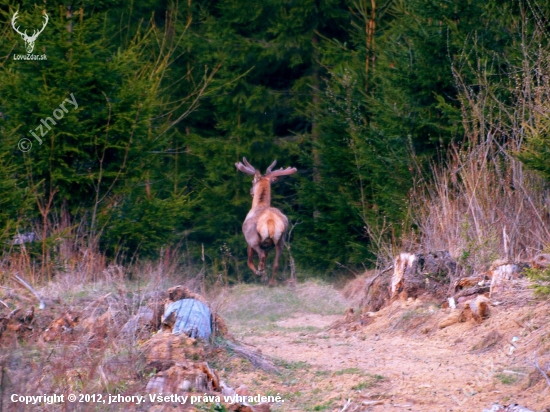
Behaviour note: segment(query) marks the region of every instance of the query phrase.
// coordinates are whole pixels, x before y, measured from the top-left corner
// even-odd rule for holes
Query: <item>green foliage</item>
[[[105,215],[105,223],[100,217],[100,224],[108,235],[103,237],[104,244],[103,248],[111,255],[122,254],[131,256],[136,253],[149,256],[154,254],[167,245],[177,244],[185,229],[184,224],[190,217],[190,206],[188,196],[174,195],[166,199],[161,199],[157,197],[147,198],[144,193],[142,199],[135,190],[126,197],[123,204],[111,213]]]
[[[394,243],[407,223],[407,204],[415,167],[441,161],[443,151],[479,126],[463,122],[461,87],[475,95],[481,67],[491,83],[491,93],[504,101],[512,102],[514,82],[507,74],[525,56],[519,46],[522,36],[534,34],[537,19],[521,20],[532,11],[521,2],[480,1],[387,0],[380,2],[338,0],[182,2],[122,2],[118,0],[83,1],[67,6],[58,0],[47,4],[50,23],[37,40],[35,53],[47,53],[47,61],[15,61],[11,54],[24,52],[22,39],[9,25],[15,9],[20,10],[21,27],[39,27],[43,9],[28,1],[0,6],[2,29],[0,82],[0,238],[6,239],[19,230],[41,229],[52,245],[70,229],[56,226],[62,215],[79,224],[88,243],[111,258],[155,257],[165,248],[183,250],[189,262],[204,259],[210,274],[230,282],[254,279],[246,264],[246,246],[240,227],[250,207],[250,178],[235,171],[234,163],[245,156],[261,171],[277,158],[280,166],[296,166],[300,172],[273,185],[273,204],[288,215],[293,225],[292,254],[301,272],[334,273],[345,267],[369,266],[375,261],[379,242]],[[541,119],[520,156],[526,165],[550,178],[548,130]],[[29,134],[72,93],[78,103],[38,142]],[[23,137],[34,143],[30,151],[22,154],[16,146]],[[467,249],[464,260],[474,259],[475,251]],[[549,8],[544,5],[536,10],[546,16]]]
[[[347,368],[345,369],[339,370],[335,372],[334,371],[334,375],[339,376],[339,375],[348,374],[357,374],[361,375],[364,373],[361,369],[357,368]]]
[[[505,373],[499,373],[495,375],[495,378],[499,380],[502,384],[507,385],[512,385],[518,381],[518,377],[514,375],[512,375]]]
[[[334,401],[330,400],[328,401],[318,405],[314,406],[312,410],[315,411],[324,411],[332,409],[332,408]]]
[[[30,212],[27,217],[48,214],[44,205],[50,204],[51,209],[63,208],[76,218],[86,217],[92,242],[100,231],[103,249],[112,255],[131,249],[131,254],[140,253],[146,256],[172,242],[188,215],[190,204],[183,189],[166,191],[157,186],[151,189],[150,181],[166,178],[163,168],[164,160],[151,154],[167,145],[167,135],[162,133],[170,124],[154,120],[167,108],[178,114],[169,98],[163,96],[163,74],[167,69],[167,62],[155,61],[157,55],[164,52],[170,57],[174,50],[158,50],[155,37],[163,34],[150,27],[128,33],[128,40],[120,44],[112,43],[112,36],[117,27],[108,24],[108,14],[89,14],[81,11],[80,19],[50,14],[48,29],[40,37],[40,45],[47,54],[48,61],[21,61],[9,59],[2,68],[4,75],[0,80],[0,106],[4,115],[2,126],[7,138],[2,148],[4,157],[17,146],[18,140],[28,136],[34,145],[29,152],[14,153],[11,158],[14,172],[27,178],[18,180],[25,190],[34,194],[36,201],[34,213]],[[74,96],[78,109],[66,103],[69,111],[48,130],[44,127],[45,137],[36,130],[43,142],[38,142],[26,131],[40,126],[69,95]],[[135,189],[147,186],[147,196]],[[7,33],[19,42],[14,32]],[[99,231],[98,220],[102,225]]]
[[[533,283],[533,287],[536,293],[540,296],[546,297],[546,296],[550,295],[550,268],[542,269],[528,268],[524,270],[527,276]]]
[[[526,145],[524,146],[524,150],[518,154],[518,158],[529,168],[538,172],[548,181],[550,182],[550,134],[544,126],[544,129],[530,137]]]
[[[22,187],[16,178],[14,174],[17,169],[12,163],[8,155],[4,153],[0,153],[0,193],[3,193],[0,197],[0,242],[4,243],[7,239],[12,237],[17,231],[24,232],[29,229],[29,222],[25,221],[26,214],[31,206],[31,199],[28,188]]]
[[[362,381],[356,385],[352,387],[353,390],[357,390],[360,391],[364,389],[369,389],[375,386],[385,380],[385,377],[381,375],[377,374],[372,375],[368,374],[368,379]]]

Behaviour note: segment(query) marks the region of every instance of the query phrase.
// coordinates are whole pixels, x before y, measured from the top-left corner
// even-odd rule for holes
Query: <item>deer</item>
[[[18,27],[16,27],[16,20],[18,15],[18,11],[13,15],[11,23],[14,29],[19,35],[21,35],[25,43],[26,50],[29,55],[33,52],[36,40],[45,28],[49,20],[48,14],[44,14],[45,20],[42,28],[38,30],[34,30],[31,36],[27,35],[26,30],[23,32],[19,31]]]
[[[253,198],[252,206],[245,219],[242,228],[245,239],[247,243],[248,267],[258,276],[264,276],[267,254],[271,249],[275,247],[275,255],[269,287],[275,286],[275,276],[279,266],[279,258],[284,245],[285,236],[288,229],[288,218],[278,209],[271,206],[271,183],[276,182],[280,176],[290,175],[297,172],[296,168],[289,167],[285,169],[272,170],[277,163],[276,159],[267,169],[264,176],[243,157],[243,162],[235,163],[236,168],[243,173],[254,176],[250,193]],[[254,251],[258,254],[259,262],[257,271],[254,265]]]

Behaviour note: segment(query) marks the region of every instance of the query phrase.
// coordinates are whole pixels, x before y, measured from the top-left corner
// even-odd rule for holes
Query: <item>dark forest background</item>
[[[279,166],[296,166],[298,173],[273,185],[273,204],[287,214],[293,227],[289,249],[300,273],[328,276],[373,266],[405,244],[421,246],[431,230],[432,240],[446,228],[426,225],[419,210],[439,195],[458,202],[446,189],[469,181],[461,173],[464,164],[483,164],[488,158],[492,168],[470,172],[473,183],[485,180],[484,173],[495,173],[495,186],[480,186],[478,190],[503,199],[514,193],[536,212],[533,222],[542,228],[530,247],[542,249],[550,237],[546,227],[550,205],[546,194],[535,200],[533,193],[547,194],[550,175],[550,152],[548,96],[550,3],[531,0],[355,0],[287,0],[87,1],[2,2],[0,9],[0,233],[4,267],[21,265],[38,277],[72,269],[93,256],[105,262],[124,264],[145,260],[168,259],[190,267],[202,268],[207,276],[223,275],[226,282],[247,281],[254,277],[246,267],[246,245],[240,229],[251,203],[250,178],[237,172],[234,164],[244,156],[262,171],[276,158]],[[457,223],[464,242],[454,254],[466,262],[498,235],[479,229],[474,207],[482,207],[468,198],[463,213],[473,217]],[[44,9],[50,21],[36,42],[34,54],[47,54],[47,61],[15,61],[12,54],[25,54],[24,43],[11,26],[11,17],[19,9],[19,25],[31,32],[42,25]],[[78,102],[45,136],[41,145],[29,134],[72,93]],[[507,225],[507,236],[518,239],[515,248],[523,250],[514,211],[503,206],[514,225]],[[36,232],[36,241],[22,246],[12,240],[17,234]],[[518,173],[526,167],[536,172],[520,180],[537,183],[530,189],[517,184]],[[17,146],[22,137],[32,140],[32,149],[23,153]],[[286,250],[283,264],[287,273],[290,254]]]

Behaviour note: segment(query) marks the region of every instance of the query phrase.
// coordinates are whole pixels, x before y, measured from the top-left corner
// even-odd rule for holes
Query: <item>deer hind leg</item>
[[[253,272],[254,274],[258,274],[254,265],[254,260],[253,262],[254,254],[254,250],[252,247],[248,246],[247,250],[248,254],[248,263],[247,261],[248,266]]]
[[[275,258],[274,258],[272,274],[269,284],[270,287],[274,287],[276,285],[276,281],[275,279],[276,273],[279,267],[279,263],[280,253],[282,249],[282,242],[280,241],[276,243],[275,248]]]
[[[259,262],[257,275],[262,276],[262,281],[266,282],[266,270],[265,272],[266,267],[267,251],[260,249],[258,253],[259,255]]]

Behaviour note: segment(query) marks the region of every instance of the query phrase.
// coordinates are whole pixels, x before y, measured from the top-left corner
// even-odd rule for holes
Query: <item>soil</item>
[[[227,323],[230,334],[273,360],[280,373],[262,371],[232,351],[222,349],[224,339],[220,336],[219,345],[207,345],[196,350],[194,344],[169,346],[184,349],[180,358],[170,351],[170,360],[185,370],[184,361],[206,361],[230,388],[243,388],[250,395],[280,396],[285,401],[271,405],[273,411],[356,411],[481,412],[495,403],[506,405],[516,403],[537,412],[550,412],[550,301],[535,299],[529,289],[523,287],[503,296],[491,298],[490,316],[480,322],[472,319],[460,323],[452,310],[426,298],[399,300],[375,313],[326,314],[344,312],[346,305],[356,306],[356,299],[341,297],[333,288],[311,284],[294,288],[236,288],[227,308],[234,307]],[[85,388],[102,391],[102,378],[132,394],[144,394],[151,373],[144,368],[145,339],[150,339],[154,328],[145,326],[133,339],[116,334],[131,317],[128,308],[132,305],[125,292],[104,294],[94,300],[71,305],[51,302],[47,309],[36,314],[32,328],[25,327],[28,313],[25,309],[11,319],[6,308],[2,331],[9,365],[16,365],[29,355],[23,349],[31,347],[33,357],[28,370],[15,367],[9,373],[7,392],[20,393],[33,390],[26,387],[42,379],[77,386],[75,375],[82,381],[80,372],[103,365],[102,375],[90,373]],[[74,307],[83,308],[88,317],[73,329],[75,318],[69,310]],[[451,318],[458,322],[442,328],[442,320]],[[11,305],[24,307],[13,295]],[[87,347],[88,357],[81,357],[82,347]],[[155,312],[143,305],[143,314]],[[160,293],[150,304],[160,302]],[[205,404],[199,410],[214,410]],[[327,311],[319,313],[319,304]]]
[[[362,326],[359,321],[343,322],[342,316],[327,316],[303,313],[277,322],[275,331],[267,331],[242,338],[244,342],[257,348],[264,354],[277,359],[282,372],[280,376],[254,371],[247,368],[236,368],[227,374],[234,384],[245,384],[251,393],[270,394],[280,393],[286,401],[274,406],[274,410],[293,411],[323,410],[332,411],[418,411],[427,412],[450,411],[482,411],[495,403],[503,405],[517,403],[536,411],[550,410],[550,386],[534,365],[535,358],[541,369],[550,370],[550,336],[548,303],[532,300],[519,305],[502,305],[492,307],[490,317],[481,323],[473,322],[457,323],[443,329],[438,328],[439,321],[449,315],[452,309],[440,309],[434,304],[418,300],[398,301],[376,313],[370,324]]]

